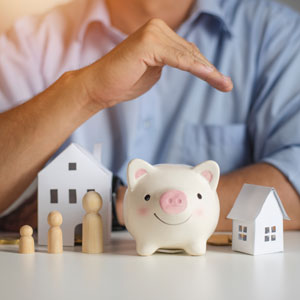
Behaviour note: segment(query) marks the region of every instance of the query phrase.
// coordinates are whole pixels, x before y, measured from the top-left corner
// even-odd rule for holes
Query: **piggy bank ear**
[[[210,161],[206,161],[194,167],[193,170],[200,174],[201,175],[208,181],[210,185],[213,190],[216,190],[219,180],[220,174],[220,170],[218,165],[215,161],[209,160]]]
[[[152,165],[141,159],[133,159],[133,160],[129,162],[127,170],[127,176],[128,186],[131,191],[133,191],[136,185],[139,181],[150,173],[155,169]]]

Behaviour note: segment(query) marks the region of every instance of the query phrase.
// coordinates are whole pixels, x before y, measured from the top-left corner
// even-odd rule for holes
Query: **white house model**
[[[39,172],[38,177],[38,243],[41,245],[47,245],[47,238],[49,226],[47,222],[48,213],[54,210],[58,210],[63,215],[63,223],[61,227],[63,234],[63,242],[64,246],[74,246],[75,227],[82,222],[85,212],[82,206],[82,199],[85,193],[92,190],[98,192],[102,197],[103,201],[103,205],[99,213],[101,214],[103,225],[103,233],[104,245],[110,241],[111,225],[111,195],[112,173],[103,166],[100,161],[101,152],[101,148],[100,144],[95,145],[94,152],[94,156],[77,144],[71,144],[49,164]]]
[[[226,218],[233,219],[232,242],[232,249],[236,251],[242,252],[254,255],[283,251],[283,219],[290,220],[286,213],[278,195],[274,188],[255,185],[245,184],[239,194],[232,209]]]

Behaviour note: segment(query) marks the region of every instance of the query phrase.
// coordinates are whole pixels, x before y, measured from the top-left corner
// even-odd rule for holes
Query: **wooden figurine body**
[[[54,253],[52,254],[62,253],[63,251],[63,240],[62,231],[60,227],[63,221],[62,216],[59,211],[53,211],[49,213],[48,218],[48,223],[50,227],[48,231],[48,253]]]
[[[83,208],[85,209],[86,213],[83,219],[82,228],[82,252],[87,253],[94,254],[103,252],[103,228],[102,221],[101,217],[98,212],[102,206],[102,198],[98,193],[91,191],[86,194],[83,199]]]
[[[28,225],[25,225],[20,228],[20,236],[21,234],[19,245],[19,253],[26,254],[30,254],[35,252],[34,241],[33,236],[32,238],[33,231],[32,227]]]

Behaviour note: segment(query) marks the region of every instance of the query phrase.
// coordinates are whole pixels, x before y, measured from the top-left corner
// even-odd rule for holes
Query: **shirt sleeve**
[[[263,41],[260,44],[260,49],[257,62],[257,78],[254,90],[253,101],[250,116],[248,120],[248,126],[252,140],[254,159],[255,162],[266,162],[278,168],[287,178],[295,188],[300,196],[300,86],[300,19],[299,15],[290,11],[289,14],[273,13],[272,19],[266,27]]]
[[[20,104],[29,99],[44,89],[44,85],[40,70],[41,52],[36,41],[34,31],[37,26],[37,17],[25,17],[20,20],[6,33],[0,36],[0,113]]]

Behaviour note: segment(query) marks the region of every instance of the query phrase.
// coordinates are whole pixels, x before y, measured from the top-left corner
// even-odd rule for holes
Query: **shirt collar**
[[[78,32],[78,38],[81,42],[83,40],[87,29],[90,24],[94,22],[99,22],[106,27],[111,27],[109,12],[108,11],[104,0],[92,0],[88,1],[84,0],[88,3],[86,9],[85,7],[85,12],[82,21],[79,25],[80,26]]]
[[[223,30],[231,35],[232,35],[232,29],[229,22],[226,18],[224,11],[221,6],[220,0],[196,0],[188,20],[186,21],[190,24],[197,20],[200,15],[205,14],[209,15],[215,18],[221,25]],[[106,4],[104,0],[91,0],[86,2],[88,2],[88,6],[80,26],[78,33],[78,38],[82,41],[89,25],[94,22],[98,22],[102,23],[106,27],[112,29],[111,26],[109,13],[107,9]]]
[[[197,19],[203,14],[209,15],[215,19],[220,25],[222,29],[230,35],[232,35],[233,30],[232,29],[230,22],[226,16],[225,12],[223,6],[222,8],[221,0],[196,0],[193,8],[190,15],[191,15],[190,19],[192,23],[193,22]]]

